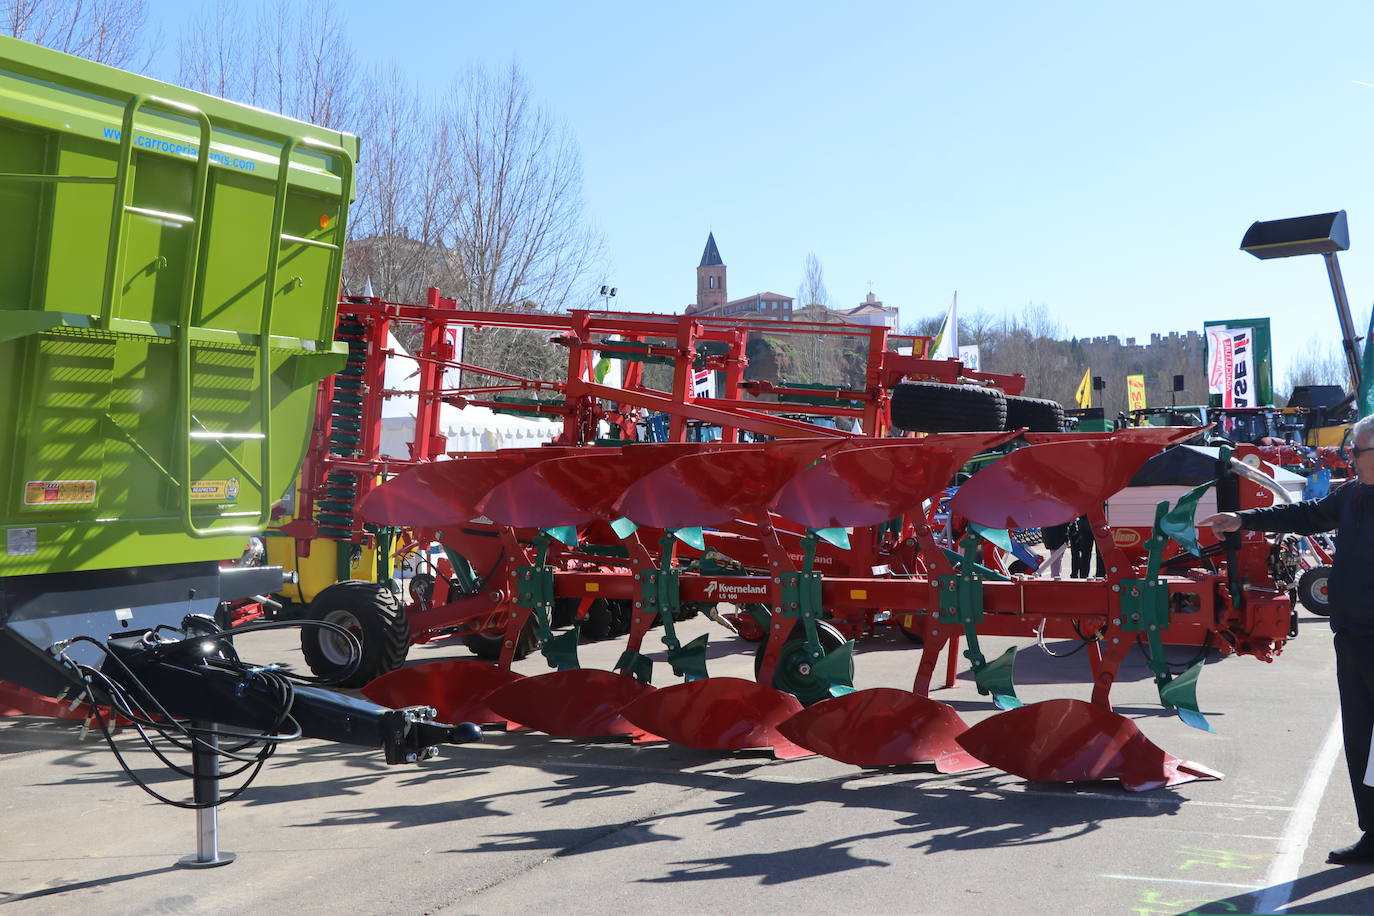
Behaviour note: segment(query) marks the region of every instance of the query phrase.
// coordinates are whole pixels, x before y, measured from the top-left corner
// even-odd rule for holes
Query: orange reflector
[[[320,228],[327,228],[329,225],[331,220],[330,215],[326,213],[322,213],[319,218],[319,224]]]
[[[867,591],[863,589],[850,589],[850,598],[854,600],[863,600],[867,599]]]
[[[587,583],[585,587],[586,592],[591,593],[599,592],[600,588],[599,583]]]

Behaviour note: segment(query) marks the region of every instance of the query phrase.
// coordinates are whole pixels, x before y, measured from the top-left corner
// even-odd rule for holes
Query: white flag
[[[943,359],[958,358],[957,290],[953,296],[948,312],[939,334],[935,338],[930,355],[930,359]]]

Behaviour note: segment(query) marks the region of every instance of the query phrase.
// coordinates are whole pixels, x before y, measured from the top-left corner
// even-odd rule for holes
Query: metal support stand
[[[1360,352],[1357,346],[1358,336],[1352,317],[1345,288],[1336,253],[1332,251],[1323,253],[1329,280],[1336,306],[1338,320],[1342,334],[1342,345],[1352,385],[1352,391],[1358,395],[1361,387],[1361,371]]]
[[[192,721],[190,727],[207,731],[192,747],[193,794],[196,804],[208,806],[196,809],[197,853],[183,857],[176,863],[179,868],[208,868],[226,865],[234,861],[235,853],[223,852],[218,848],[218,835],[217,808],[212,805],[219,800],[219,758],[215,751],[219,745],[214,723]]]

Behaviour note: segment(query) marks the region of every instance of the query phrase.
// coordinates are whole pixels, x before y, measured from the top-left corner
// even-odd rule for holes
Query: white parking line
[[[1198,880],[1121,875],[1113,874],[1107,874],[1102,877],[1113,879],[1159,883],[1193,885],[1222,887],[1238,889],[1255,890],[1259,889],[1263,885],[1203,881]]]
[[[1290,902],[1293,882],[1301,866],[1321,800],[1342,746],[1341,718],[1338,710],[1328,730],[1327,734],[1285,826],[1279,845],[1279,852],[1266,874],[1266,889],[1258,897],[1255,913],[1280,913]]]

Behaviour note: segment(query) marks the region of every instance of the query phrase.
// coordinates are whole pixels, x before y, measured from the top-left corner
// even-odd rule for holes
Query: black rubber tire
[[[1300,577],[1296,586],[1298,600],[1309,612],[1322,617],[1329,616],[1330,611],[1327,587],[1331,570],[1331,566],[1321,565],[1305,571]]]
[[[902,622],[900,617],[894,616],[894,624],[900,633],[910,642],[917,645],[924,645],[924,638],[922,634],[913,630],[907,628]]]
[[[605,599],[611,614],[609,633],[611,637],[626,636],[630,631],[632,626],[634,607],[632,601],[623,599]]]
[[[333,632],[319,627],[304,627],[301,634],[301,650],[307,665],[314,674],[340,687],[360,687],[380,676],[399,667],[405,660],[409,645],[409,630],[405,611],[394,593],[384,585],[364,580],[348,580],[329,586],[317,595],[306,611],[306,618],[339,624],[352,632],[361,645],[361,656],[355,669],[348,674],[349,649],[346,641]]]
[[[595,642],[610,638],[613,619],[613,612],[606,599],[597,599],[589,606],[588,611],[580,630],[580,640],[586,642]]]
[[[554,605],[551,615],[550,624],[552,629],[561,629],[570,626],[574,623],[576,614],[580,604],[580,600],[576,598],[555,598]]]
[[[893,425],[902,430],[925,432],[998,431],[1005,429],[1007,414],[1006,396],[998,390],[984,387],[926,382],[901,382],[893,389],[890,410]]]
[[[1063,407],[1054,400],[1005,395],[1006,411],[1005,429],[1010,430],[1025,428],[1032,432],[1060,432],[1063,428],[1064,416]]]
[[[504,646],[504,633],[482,632],[463,636],[462,640],[465,646],[479,658],[489,661],[498,661]],[[541,643],[537,633],[533,615],[526,622],[520,633],[513,656],[514,660],[521,660],[540,647]]]
[[[798,673],[789,663],[789,655],[795,652],[804,652],[805,632],[803,625],[798,622],[784,645],[772,686],[779,690],[794,695],[803,705],[808,706],[830,697],[828,686],[817,681],[808,681],[807,677]],[[844,645],[847,640],[833,625],[823,621],[817,621],[818,634],[823,650],[827,654]],[[756,682],[761,671],[769,641],[766,637],[757,644],[754,664]],[[850,678],[852,683],[853,672],[851,664]]]

